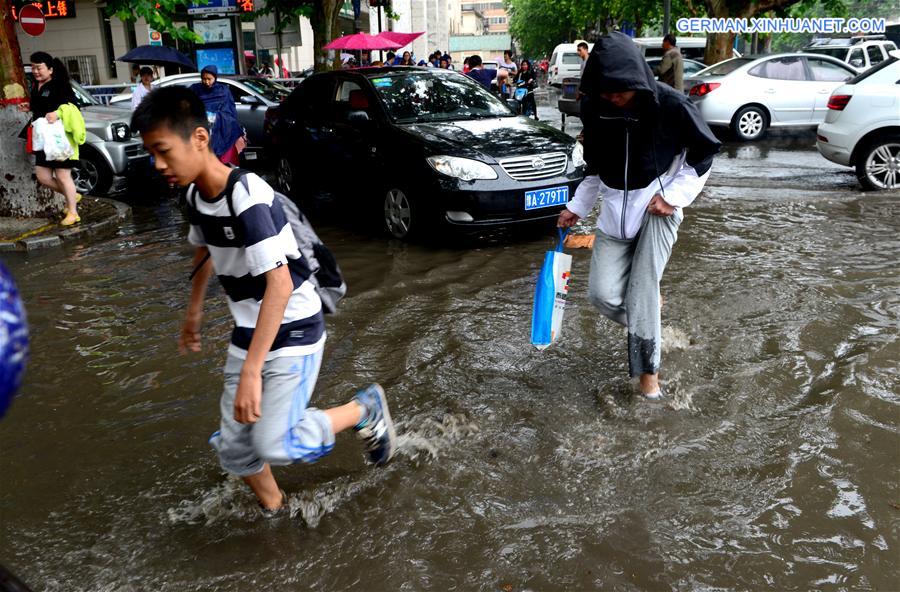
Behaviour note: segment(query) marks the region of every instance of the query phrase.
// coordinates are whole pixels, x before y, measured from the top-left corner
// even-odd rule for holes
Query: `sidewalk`
[[[98,232],[118,230],[121,221],[131,217],[131,208],[126,204],[110,199],[85,196],[78,207],[82,222],[68,227],[60,226],[57,220],[42,218],[32,218],[22,219],[6,217],[0,217],[0,251],[28,251],[61,245],[65,241],[75,240]]]

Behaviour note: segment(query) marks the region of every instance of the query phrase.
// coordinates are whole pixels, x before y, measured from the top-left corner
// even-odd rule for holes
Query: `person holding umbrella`
[[[239,165],[239,155],[242,150],[243,130],[238,119],[233,97],[227,86],[218,82],[218,71],[216,65],[208,65],[201,70],[201,82],[194,84],[190,88],[201,100],[204,104],[212,127],[211,140],[211,147],[216,155],[223,163]]]
[[[131,102],[132,111],[134,111],[144,98],[149,94],[152,89],[151,85],[154,77],[153,74],[153,70],[147,66],[142,66],[139,71],[139,80],[132,95]]]

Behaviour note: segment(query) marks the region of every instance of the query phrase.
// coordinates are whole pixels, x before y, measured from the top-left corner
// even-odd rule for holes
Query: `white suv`
[[[852,66],[861,72],[877,65],[887,59],[889,52],[896,50],[896,45],[891,41],[885,39],[884,35],[869,35],[848,38],[826,39],[814,40],[812,44],[802,50],[805,53],[816,53],[834,57]]]
[[[830,96],[825,122],[817,128],[817,148],[825,158],[841,165],[855,167],[858,179],[864,188],[869,190],[900,189],[900,50],[894,50],[882,63],[835,89]]]

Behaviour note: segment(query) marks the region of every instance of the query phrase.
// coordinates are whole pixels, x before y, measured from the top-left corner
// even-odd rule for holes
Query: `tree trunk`
[[[733,48],[735,37],[735,33],[712,33],[707,36],[707,44],[705,52],[705,63],[711,65],[729,59],[733,57]]]
[[[328,55],[330,51],[323,48],[334,39],[340,11],[343,4],[342,0],[322,0],[315,3],[315,9],[311,20],[311,24],[314,34],[314,54],[315,62],[314,66],[316,71],[324,71],[334,67]],[[340,57],[338,52],[337,60],[339,63]]]
[[[62,197],[48,191],[39,191],[33,173],[32,167],[25,153],[25,140],[19,136],[30,120],[29,113],[20,111],[18,107],[28,101],[25,87],[20,49],[11,12],[11,0],[0,0],[0,90],[0,167],[0,216],[29,217],[52,214],[61,210]]]

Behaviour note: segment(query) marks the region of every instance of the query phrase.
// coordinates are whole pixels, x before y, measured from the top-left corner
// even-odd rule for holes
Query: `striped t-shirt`
[[[192,245],[208,247],[215,271],[224,289],[235,324],[228,353],[245,360],[267,284],[264,273],[286,264],[293,280],[294,290],[286,307],[281,327],[266,359],[315,353],[323,347],[325,336],[321,301],[313,285],[308,279],[311,274],[307,262],[301,255],[289,222],[271,187],[257,175],[248,172],[245,178],[247,187],[240,181],[233,185],[232,202],[237,219],[232,216],[224,192],[213,200],[203,199],[193,184],[188,190],[188,207],[190,226],[188,240]]]

